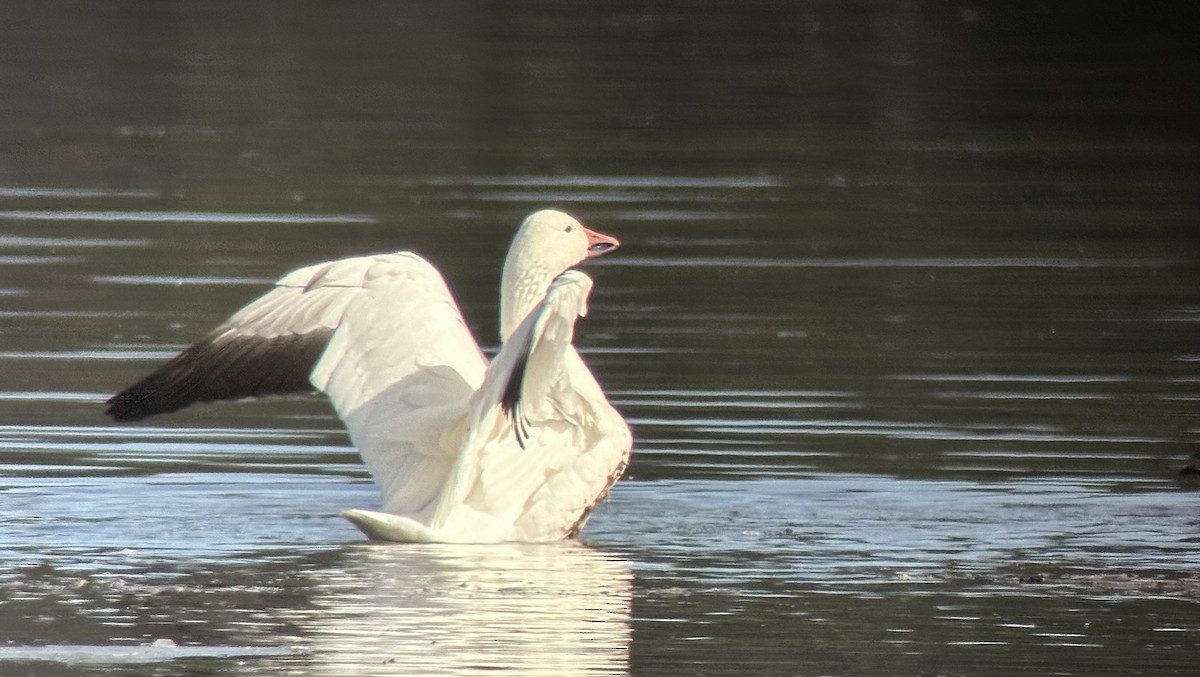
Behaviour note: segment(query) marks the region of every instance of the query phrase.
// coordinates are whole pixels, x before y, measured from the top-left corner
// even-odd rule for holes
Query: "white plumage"
[[[490,365],[478,347],[440,273],[422,257],[409,252],[351,258],[309,266],[285,275],[273,290],[241,309],[208,337],[109,401],[109,414],[120,420],[133,420],[200,401],[295,391],[310,384],[328,396],[384,495],[384,511],[348,510],[343,513],[370,536],[389,540],[457,542],[548,541],[574,536],[623,471],[633,444],[630,431],[572,345],[575,319],[586,314],[592,279],[569,267],[617,247],[616,240],[589,230],[567,214],[546,209],[529,216],[518,231],[506,260],[501,291],[501,331],[505,341]]]

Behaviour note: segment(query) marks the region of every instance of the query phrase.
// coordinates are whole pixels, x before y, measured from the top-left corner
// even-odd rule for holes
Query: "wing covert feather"
[[[328,395],[344,419],[387,389],[425,368],[436,367],[453,369],[473,388],[482,382],[487,364],[442,277],[427,261],[414,254],[403,252],[376,258],[373,264],[364,268],[356,281],[362,292],[351,299],[326,350],[314,367],[311,378],[313,385]],[[318,281],[322,288],[332,284],[329,274]]]

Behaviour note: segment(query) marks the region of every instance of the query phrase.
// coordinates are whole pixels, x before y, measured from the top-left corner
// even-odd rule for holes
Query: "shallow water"
[[[1200,484],[1180,473],[1200,436],[1200,230],[1196,63],[1185,28],[1146,13],[1135,18],[1029,5],[745,3],[696,11],[690,2],[614,10],[529,3],[412,8],[382,4],[95,3],[9,8],[0,28],[0,144],[0,501],[0,673],[25,675],[344,674],[1015,674],[1188,674],[1200,632]],[[107,422],[101,402],[204,333],[290,268],[339,255],[413,248],[441,266],[481,342],[494,346],[498,264],[520,217],[541,206],[564,207],[625,245],[587,268],[598,283],[576,341],[637,435],[633,465],[575,544],[473,547],[368,544],[337,511],[378,505],[379,497],[329,406],[316,396],[203,406],[127,427]]]

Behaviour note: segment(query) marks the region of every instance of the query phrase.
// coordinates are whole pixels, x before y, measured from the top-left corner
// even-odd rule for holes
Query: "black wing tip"
[[[500,406],[503,414],[512,419],[515,439],[522,450],[526,448],[525,443],[529,436],[527,423],[522,413],[521,401],[523,385],[528,359],[528,354],[522,354],[517,361],[501,396]]]
[[[526,443],[529,437],[528,422],[524,417],[519,408],[513,414],[513,421],[514,435],[519,446],[523,451],[527,448]]]
[[[153,415],[175,411],[185,406],[176,400],[162,401],[155,397],[156,388],[151,382],[156,373],[108,399],[105,405],[105,413],[115,421],[120,422],[132,422],[141,420]]]
[[[312,391],[308,376],[324,349],[331,332],[325,330],[306,334],[295,334],[269,339],[255,337],[207,340],[191,346],[149,375],[107,400],[105,413],[117,422],[130,422],[182,409],[193,403]]]
[[[503,413],[511,417],[519,407],[521,401],[522,391],[528,357],[523,353],[518,359],[506,384],[502,394],[500,403]]]
[[[120,422],[130,422],[140,420],[149,415],[142,412],[137,405],[137,401],[118,394],[107,400],[105,408],[105,413],[115,421]]]

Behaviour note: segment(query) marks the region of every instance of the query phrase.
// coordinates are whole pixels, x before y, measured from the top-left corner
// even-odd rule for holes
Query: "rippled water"
[[[351,674],[1189,674],[1200,629],[1200,483],[1183,471],[1200,436],[1200,212],[1197,208],[1196,63],[1186,30],[1146,12],[1133,19],[1055,6],[777,3],[613,9],[542,4],[397,6],[384,3],[96,3],[8,8],[0,29],[0,144],[0,501],[0,675]],[[483,344],[495,344],[498,266],[519,218],[543,205],[566,208],[625,245],[588,268],[598,283],[577,341],[637,437],[632,467],[575,544],[471,547],[369,544],[337,511],[381,501],[329,405],[315,396],[202,406],[128,427],[103,418],[102,401],[196,339],[290,268],[333,256],[413,248],[440,265]]]

